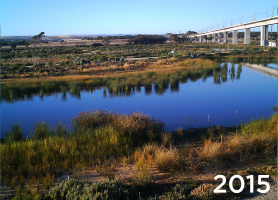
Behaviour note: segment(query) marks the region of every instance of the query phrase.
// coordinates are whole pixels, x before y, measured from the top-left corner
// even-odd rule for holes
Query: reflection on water
[[[123,87],[115,88],[103,87],[95,88],[85,87],[79,88],[76,84],[72,84],[70,87],[62,86],[52,89],[44,87],[32,89],[12,88],[3,88],[1,92],[1,122],[2,120],[1,133],[3,134],[5,130],[10,130],[13,123],[20,123],[26,137],[33,129],[33,125],[39,121],[46,121],[52,126],[61,123],[66,124],[70,124],[73,117],[77,116],[79,112],[83,112],[89,109],[112,110],[122,113],[131,113],[137,111],[141,111],[165,122],[168,130],[174,130],[178,127],[186,128],[195,127],[206,127],[208,124],[208,114],[210,117],[210,125],[222,125],[226,126],[235,125],[243,122],[247,122],[255,117],[269,116],[274,112],[269,109],[277,103],[277,77],[272,77],[237,64],[225,63],[215,70],[207,71],[198,74],[174,76],[166,78],[158,78],[155,83],[147,85],[144,87]]]
[[[266,66],[271,68],[278,69],[277,62],[276,64],[274,63],[269,63],[271,64],[267,64]]]
[[[156,80],[154,84],[145,86],[145,94],[148,95],[152,94],[152,92],[159,95],[163,95],[170,87],[170,92],[179,92],[179,85],[187,83],[189,79],[191,83],[192,82],[196,82],[201,79],[203,83],[208,78],[213,77],[214,81],[214,84],[218,84],[225,83],[229,72],[232,81],[234,79],[235,73],[235,67],[234,63],[228,73],[228,64],[226,63],[219,68],[215,68],[214,70],[204,71],[202,73],[192,74],[188,73],[186,77],[174,77],[160,78]],[[44,97],[48,97],[54,95],[57,97],[58,92],[62,94],[62,101],[67,101],[67,92],[71,98],[81,99],[81,92],[90,92],[92,93],[98,88],[78,87],[76,83],[69,86],[71,87],[61,86],[57,88],[55,84],[51,87],[49,86],[46,88],[34,88],[30,89],[22,88],[8,88],[2,87],[0,103],[1,101],[8,102],[25,101],[23,100],[32,101],[34,96],[38,96],[43,102]],[[131,87],[105,88],[103,90],[103,97],[105,98],[109,95],[110,98],[117,97],[122,97],[124,96],[129,97],[141,92],[141,87],[129,86]],[[239,79],[242,71],[242,66],[239,64],[237,72],[237,79]]]

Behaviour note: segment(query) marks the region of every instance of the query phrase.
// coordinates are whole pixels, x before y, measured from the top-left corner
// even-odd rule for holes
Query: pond
[[[26,98],[9,101],[6,99],[1,98],[1,137],[5,137],[5,131],[11,130],[13,123],[20,123],[25,136],[30,135],[36,122],[46,121],[53,127],[61,122],[71,129],[71,119],[77,116],[79,112],[84,112],[90,109],[110,110],[121,113],[132,113],[136,111],[148,114],[164,122],[167,130],[173,131],[180,127],[184,129],[193,128],[201,128],[218,125],[225,126],[233,126],[248,122],[253,119],[272,116],[273,112],[270,108],[277,103],[277,77],[264,74],[246,67],[235,64],[227,63],[229,64],[221,64],[222,68],[226,67],[226,74],[222,76],[216,74],[206,78],[182,80],[174,87],[169,85],[162,88],[158,88],[154,86],[150,88],[138,87],[124,93],[111,93],[105,88],[99,88],[81,89],[76,92],[65,91],[53,92],[47,95],[33,94],[29,94]]]

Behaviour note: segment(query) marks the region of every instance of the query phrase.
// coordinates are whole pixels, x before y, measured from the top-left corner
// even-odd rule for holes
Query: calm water
[[[274,68],[274,69],[278,69],[278,68],[277,64],[273,63],[269,63],[271,64],[267,64],[267,67]]]
[[[1,99],[1,133],[3,138],[5,130],[11,130],[12,124],[16,122],[21,125],[25,136],[29,135],[33,130],[33,126],[36,122],[47,121],[52,126],[61,123],[71,126],[71,119],[77,116],[79,112],[84,112],[89,109],[112,110],[121,113],[130,113],[138,111],[148,114],[164,122],[167,130],[175,130],[177,127],[188,128],[192,127],[199,128],[208,126],[208,115],[210,115],[210,125],[221,125],[225,126],[238,125],[243,122],[247,122],[255,118],[267,117],[273,114],[270,108],[277,103],[277,77],[270,76],[243,66],[239,79],[236,75],[233,79],[228,71],[227,82],[216,82],[212,76],[203,81],[202,79],[193,82],[189,80],[185,83],[179,83],[178,88],[166,88],[158,90],[153,87],[152,90],[146,91],[144,87],[138,88],[130,91],[130,93],[117,96],[108,93],[105,95],[103,88],[97,89],[93,91],[87,91],[81,90],[79,95],[73,95],[69,92],[63,93],[58,93],[42,97],[38,95],[31,95],[28,99],[17,101],[11,103]],[[228,64],[229,72],[232,64]],[[237,65],[235,65],[235,72],[237,72]]]

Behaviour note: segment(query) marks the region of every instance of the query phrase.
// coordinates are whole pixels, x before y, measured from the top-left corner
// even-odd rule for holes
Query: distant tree
[[[64,40],[62,40],[60,42],[62,46],[64,44]]]
[[[104,37],[102,40],[102,42],[106,45],[110,44],[111,40],[111,38],[109,37]]]
[[[102,46],[104,46],[100,43],[94,43],[90,45],[93,47]]]
[[[184,39],[180,37],[176,34],[171,34],[170,37],[170,41],[172,42],[176,42],[181,43],[183,40]]]
[[[24,47],[25,45],[27,49],[30,44],[29,42],[25,42],[24,45]]]
[[[101,36],[99,36],[94,39],[96,40],[102,40],[104,38]]]
[[[129,39],[128,44],[132,44],[130,43],[137,44],[159,44],[164,43],[167,39],[164,37],[160,35],[139,35],[141,34],[138,35],[134,37]]]
[[[10,45],[12,50],[16,50],[15,49],[17,45],[14,43]]]
[[[32,37],[31,41],[36,47],[36,44],[39,44],[41,47],[42,40],[42,36],[43,38],[45,33],[43,32],[41,32],[41,33]]]
[[[47,47],[50,47],[50,42],[49,41],[45,41],[45,44],[49,46]]]
[[[212,40],[214,38],[212,36],[208,36],[207,38],[208,40]]]
[[[196,33],[198,32],[192,31],[187,31],[186,35],[198,34]]]

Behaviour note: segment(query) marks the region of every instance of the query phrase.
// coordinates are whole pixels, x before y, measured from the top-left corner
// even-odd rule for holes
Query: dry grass
[[[178,150],[176,148],[170,149],[165,149],[161,148],[157,150],[155,155],[155,159],[157,166],[158,169],[163,172],[174,172],[178,170],[181,163],[181,159],[180,159]]]
[[[195,188],[195,189],[191,191],[191,196],[195,196],[196,197],[201,198],[205,196],[209,196],[209,194],[213,194],[213,190],[215,189],[215,186],[211,184],[205,183],[203,184],[202,184],[197,188]]]
[[[259,155],[263,154],[268,157],[276,153],[277,147],[277,115],[273,115],[270,119],[262,119],[250,122],[249,124],[242,125],[241,132],[232,135],[226,138],[224,143],[217,142],[213,142],[210,140],[205,141],[203,149],[199,151],[199,158],[201,162],[206,162],[210,163],[219,161],[223,162],[231,160],[246,161]]]

